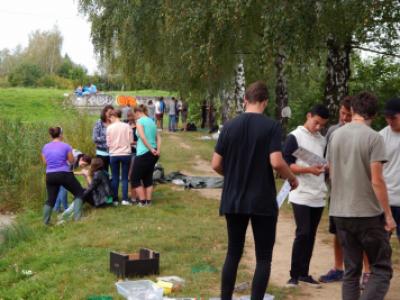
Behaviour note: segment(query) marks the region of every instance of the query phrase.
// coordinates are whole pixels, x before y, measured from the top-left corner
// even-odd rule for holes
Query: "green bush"
[[[55,88],[60,89],[73,89],[74,85],[73,81],[56,75],[45,75],[38,80],[37,85],[41,87]]]
[[[23,63],[11,73],[9,75],[8,79],[11,85],[14,86],[37,86],[38,81],[43,74],[39,66],[35,64],[25,63]]]
[[[49,141],[48,130],[49,126],[62,126],[65,134],[65,141],[75,148],[89,154],[93,154],[94,146],[91,137],[93,120],[77,113],[75,113],[59,120],[56,125],[47,122],[29,123],[25,123],[17,120],[5,119],[0,119],[0,153],[2,153],[2,158],[0,161],[0,209],[11,210],[15,211],[22,208],[37,207],[42,205],[46,196],[45,189],[45,167],[41,160],[41,148]]]
[[[0,88],[6,88],[10,87],[10,83],[7,76],[0,76]]]

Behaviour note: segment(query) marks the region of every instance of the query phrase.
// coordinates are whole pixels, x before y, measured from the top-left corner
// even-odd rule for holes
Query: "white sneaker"
[[[122,200],[121,203],[121,205],[128,206],[132,205],[132,203],[131,202],[126,200]]]

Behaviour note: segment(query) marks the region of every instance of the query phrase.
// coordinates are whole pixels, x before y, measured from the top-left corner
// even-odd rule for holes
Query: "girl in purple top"
[[[44,146],[42,150],[42,159],[46,166],[46,185],[48,197],[43,209],[43,222],[47,225],[50,221],[51,213],[55,204],[60,187],[62,186],[74,195],[74,219],[78,220],[81,216],[82,201],[81,197],[84,191],[80,184],[72,172],[69,164],[73,163],[74,159],[71,146],[62,142],[63,139],[61,127],[50,127],[49,131],[52,141]]]

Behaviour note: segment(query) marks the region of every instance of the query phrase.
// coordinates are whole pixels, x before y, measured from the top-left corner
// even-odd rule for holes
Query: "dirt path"
[[[282,211],[279,217],[277,228],[277,235],[273,256],[271,277],[270,282],[279,287],[284,287],[289,277],[292,244],[294,239],[295,226],[292,214],[289,212]],[[333,252],[331,244],[332,236],[322,227],[327,224],[322,224],[318,231],[309,273],[316,279],[322,274],[324,274],[332,267],[333,261]],[[330,284],[323,284],[320,289],[307,286],[299,286],[299,292],[292,296],[288,299],[309,300],[321,300],[341,299],[341,283],[332,283]],[[253,271],[255,264],[254,243],[251,228],[249,228],[246,238],[245,254],[241,262],[248,265],[249,269]],[[195,163],[192,167],[195,172],[183,172],[189,175],[205,175],[216,176],[216,173],[212,170],[209,162],[203,160],[198,156],[196,156]],[[395,269],[389,292],[385,299],[388,300],[396,300],[400,299],[400,265],[394,265]],[[202,189],[197,191],[205,197],[220,200],[221,193],[221,189]],[[190,145],[186,144],[179,138],[183,147],[190,147]],[[321,221],[326,223],[326,220]]]
[[[294,237],[295,226],[292,214],[285,212],[279,216],[277,231],[277,237],[274,249],[274,253],[272,262],[271,283],[279,287],[284,287],[289,278],[289,274],[291,257],[291,250]],[[310,274],[316,279],[322,274],[326,273],[333,263],[333,253],[331,245],[328,241],[333,237],[319,229],[317,236],[310,268]],[[333,283],[329,284],[322,284],[320,289],[307,286],[300,286],[299,294],[290,298],[291,299],[318,300],[323,299],[327,300],[334,299],[341,299],[341,283]],[[400,268],[396,264],[394,275],[391,283],[391,287],[385,299],[388,300],[395,300],[400,299]],[[251,268],[254,268],[255,261],[254,252],[254,244],[251,229],[247,234],[246,241],[245,260]]]

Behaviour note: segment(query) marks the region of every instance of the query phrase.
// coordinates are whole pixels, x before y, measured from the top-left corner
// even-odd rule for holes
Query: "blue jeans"
[[[176,129],[176,115],[169,115],[169,121],[168,125],[169,127],[169,131],[175,131]]]
[[[57,196],[56,201],[54,208],[54,211],[59,211],[61,206],[62,205],[65,211],[68,207],[68,200],[67,193],[68,193],[66,189],[62,186],[61,185]]]
[[[121,179],[122,183],[122,199],[127,201],[128,197],[128,179],[130,163],[131,159],[131,155],[124,156],[110,156],[110,163],[112,176],[111,185],[113,192],[114,197],[114,201],[118,201],[118,193],[120,177],[120,170],[122,169]]]

